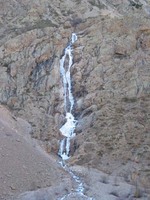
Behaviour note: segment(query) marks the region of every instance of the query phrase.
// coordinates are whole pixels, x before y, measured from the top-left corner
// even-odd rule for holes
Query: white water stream
[[[65,138],[60,142],[60,147],[59,152],[58,154],[63,158],[61,159],[65,160],[69,158],[70,146],[70,139],[75,136],[75,135],[74,131],[76,126],[77,121],[75,120],[73,115],[72,112],[74,104],[74,100],[71,89],[71,73],[70,73],[73,62],[72,48],[72,44],[77,40],[77,35],[74,33],[73,32],[71,39],[71,40],[65,50],[64,55],[61,59],[60,62],[60,71],[63,81],[64,96],[64,100],[66,116],[66,122],[60,129],[60,131]],[[65,61],[70,61],[66,63],[65,62]]]
[[[77,39],[77,35],[74,33],[72,33],[72,36],[70,41],[68,45],[65,49],[64,54],[60,61],[60,71],[62,78],[63,82],[64,96],[64,100],[66,116],[66,122],[60,129],[61,134],[65,137],[60,141],[60,146],[58,154],[62,159],[62,161],[60,161],[61,166],[65,169],[64,170],[68,172],[73,180],[76,186],[76,189],[72,192],[66,195],[59,200],[61,200],[70,199],[68,198],[74,197],[78,198],[82,197],[82,199],[93,200],[93,198],[87,197],[84,193],[84,187],[82,182],[79,176],[75,175],[75,173],[65,164],[65,160],[69,159],[70,155],[70,141],[75,135],[74,131],[76,126],[77,122],[74,117],[72,111],[73,111],[74,103],[74,98],[72,93],[71,80],[71,68],[73,64],[73,56],[72,54],[73,50],[72,45]]]

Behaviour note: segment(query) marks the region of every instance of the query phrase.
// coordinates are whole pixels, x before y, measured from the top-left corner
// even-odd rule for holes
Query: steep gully
[[[75,135],[74,131],[77,123],[73,115],[74,99],[71,89],[71,68],[73,64],[72,44],[77,40],[77,35],[74,33],[72,33],[71,39],[64,51],[64,55],[62,57],[60,61],[60,71],[63,83],[64,95],[64,101],[66,117],[66,122],[60,129],[61,134],[65,137],[60,141],[60,146],[58,154],[61,158],[61,159],[60,163],[64,170],[68,172],[70,175],[75,185],[76,189],[72,192],[62,197],[60,200],[64,200],[69,198],[70,197],[79,197],[89,200],[93,200],[93,198],[89,197],[84,194],[84,187],[82,182],[79,176],[75,175],[75,174],[65,162],[65,160],[69,159],[70,155],[69,156],[70,150],[70,141]]]

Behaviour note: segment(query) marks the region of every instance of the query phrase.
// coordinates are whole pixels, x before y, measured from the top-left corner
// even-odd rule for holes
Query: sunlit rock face
[[[149,21],[150,15],[148,1],[117,0],[109,1],[92,1],[88,0],[80,1],[73,1],[69,0],[64,2],[56,1],[25,1],[5,1],[0,3],[1,12],[0,21],[0,104],[5,104],[18,116],[20,116],[27,120],[33,127],[33,137],[43,141],[48,152],[57,153],[61,136],[59,129],[65,122],[64,100],[62,80],[60,78],[59,63],[64,50],[68,43],[72,32],[76,32],[79,38],[73,46],[74,50],[74,61],[71,72],[72,80],[72,91],[75,101],[73,109],[73,113],[78,122],[75,132],[77,136],[71,141],[71,154],[74,156],[70,159],[70,163],[93,166],[110,172],[116,169],[117,173],[131,174],[133,169],[139,171],[141,176],[145,175],[149,165],[150,123],[150,73],[149,69],[150,63],[150,25]],[[128,168],[132,164],[135,168]]]

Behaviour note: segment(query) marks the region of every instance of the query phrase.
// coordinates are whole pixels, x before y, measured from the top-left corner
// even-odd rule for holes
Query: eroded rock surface
[[[150,179],[149,169],[150,163],[150,69],[150,5],[148,1],[118,0],[108,1],[104,0],[64,1],[30,1],[26,0],[22,1],[9,1],[0,1],[0,39],[0,100],[1,104],[6,104],[17,117],[21,117],[27,120],[32,125],[33,131],[33,137],[43,141],[47,151],[57,153],[59,144],[60,136],[59,129],[64,122],[64,112],[62,83],[59,71],[59,61],[70,37],[72,32],[76,32],[78,36],[78,40],[74,45],[74,64],[72,69],[73,87],[73,93],[76,103],[74,111],[78,124],[76,131],[77,135],[72,142],[71,153],[73,156],[70,160],[71,164],[89,165],[95,168],[125,176],[129,179],[134,173],[138,174],[137,181],[140,181],[142,186],[149,187]]]

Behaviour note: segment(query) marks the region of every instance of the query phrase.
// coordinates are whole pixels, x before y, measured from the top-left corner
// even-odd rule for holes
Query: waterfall
[[[93,200],[95,199],[89,197],[84,194],[84,187],[82,181],[81,181],[79,176],[75,175],[75,173],[65,164],[65,160],[69,159],[70,155],[70,141],[75,135],[74,131],[77,123],[73,115],[74,99],[72,92],[71,79],[71,68],[73,64],[73,53],[72,55],[73,50],[72,45],[77,39],[77,35],[74,33],[72,33],[71,39],[68,44],[60,61],[60,72],[62,79],[63,82],[64,98],[65,115],[66,121],[65,123],[60,129],[61,134],[65,137],[60,141],[60,146],[58,154],[62,159],[60,162],[61,166],[65,169],[64,170],[68,172],[72,178],[76,186],[76,189],[72,192],[60,198],[60,200],[64,200],[70,198],[71,196],[74,197],[81,197],[87,200]]]
[[[64,136],[65,136],[65,138],[61,140],[60,144],[59,155],[63,160],[65,160],[69,158],[70,148],[70,139],[74,137],[75,135],[74,131],[76,126],[77,121],[75,119],[72,113],[73,108],[74,104],[74,98],[72,93],[71,80],[71,68],[73,64],[73,57],[72,53],[73,49],[72,48],[72,44],[77,40],[77,36],[74,32],[68,45],[65,49],[64,55],[63,56],[60,61],[60,73],[62,77],[63,82],[64,96],[64,100],[66,116],[66,122],[60,129],[61,134]],[[68,61],[66,64],[65,61]]]

